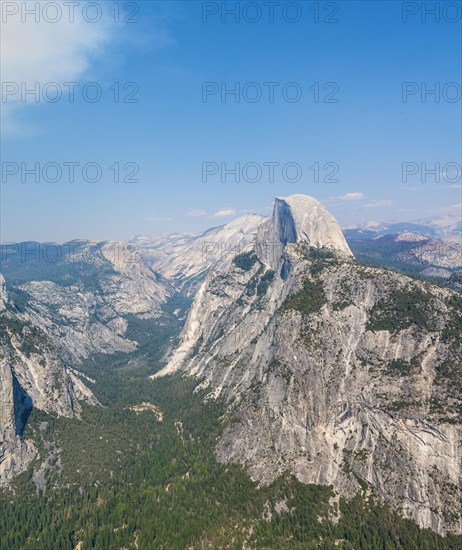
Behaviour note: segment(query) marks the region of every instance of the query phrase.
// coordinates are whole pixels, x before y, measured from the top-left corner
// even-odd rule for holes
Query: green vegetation
[[[125,337],[131,340],[135,340],[139,344],[138,349],[132,357],[144,356],[149,358],[150,362],[160,360],[165,345],[169,338],[177,334],[183,323],[184,322],[172,316],[166,316],[160,319],[142,319],[130,314],[124,315],[128,323]]]
[[[417,288],[408,288],[406,289],[396,290],[386,297],[378,301],[371,310],[370,317],[367,329],[372,331],[387,330],[391,332],[396,332],[407,328],[414,324],[421,328],[429,331],[433,329],[431,322],[431,296]]]
[[[402,359],[397,359],[390,361],[387,365],[387,370],[390,374],[402,376],[406,376],[418,372],[418,360],[414,357],[411,361],[407,361]]]
[[[249,296],[254,296],[256,292],[258,298],[260,299],[264,297],[269,287],[274,279],[275,274],[274,270],[269,269],[265,271],[265,266],[258,258],[256,254],[252,251],[237,255],[233,260],[233,262],[236,266],[245,271],[250,271],[257,262],[259,267],[256,272],[247,283],[246,294]]]
[[[50,281],[63,286],[68,287],[72,285],[85,285],[86,289],[91,290],[101,290],[100,281],[109,276],[116,274],[108,260],[102,260],[102,265],[93,264],[80,261],[71,261],[67,262],[63,261],[52,263],[43,261],[37,262],[30,261],[18,266],[14,265],[6,266],[2,263],[2,269],[4,269],[4,276],[12,286],[33,281]]]
[[[97,382],[91,388],[103,407],[84,406],[81,419],[57,418],[33,409],[24,436],[33,439],[42,456],[30,469],[15,480],[12,489],[0,492],[0,550],[88,550],[217,548],[299,550],[313,549],[416,550],[449,550],[462,547],[462,537],[441,537],[429,530],[421,530],[413,521],[405,520],[362,493],[349,501],[341,498],[338,506],[328,504],[333,493],[330,487],[300,484],[293,476],[283,475],[270,486],[258,488],[241,466],[217,463],[214,449],[223,429],[224,408],[221,402],[204,401],[204,392],[194,393],[197,381],[177,376],[151,381],[147,376],[160,369],[162,355],[183,324],[171,313],[188,307],[177,295],[163,310],[169,314],[159,320],[142,320],[129,315],[127,336],[139,342],[138,350],[132,354],[97,355],[78,367]],[[428,298],[424,292],[393,294],[389,304],[381,302],[374,308],[371,326],[400,326],[393,318],[402,316],[404,327],[417,320],[420,327],[429,322],[427,312]],[[288,298],[282,308],[298,310],[307,316],[316,312],[327,302],[321,280],[305,279],[302,290]],[[263,300],[275,274],[261,265],[250,281],[247,292]],[[12,330],[28,336],[27,341],[35,346],[42,333],[30,337],[31,326],[0,316],[0,337]],[[462,307],[455,296],[451,320],[445,336],[452,342],[460,329]],[[268,370],[288,383],[292,380],[290,368],[274,358]],[[407,375],[418,363],[395,360],[386,365],[389,372]],[[254,253],[238,255],[233,263],[249,272],[258,260]],[[453,376],[456,368],[460,370],[460,362],[442,363],[440,376]],[[363,450],[356,450],[347,459],[366,464],[369,455]],[[134,412],[132,406],[148,403],[162,412],[162,420],[148,407]],[[35,485],[33,470],[41,467],[46,484]],[[395,401],[390,408],[398,412],[417,403]],[[255,382],[251,389],[257,407],[261,385]],[[363,491],[369,487],[365,481],[355,476]],[[340,511],[340,520],[335,524],[330,518]],[[43,467],[44,459],[49,456],[49,467]],[[345,471],[355,475],[345,461]],[[323,334],[321,326],[314,334]]]
[[[305,279],[303,285],[303,289],[295,294],[288,297],[282,306],[283,310],[293,309],[307,315],[314,313],[320,310],[322,306],[326,303],[326,299],[323,287],[322,282],[318,280],[312,281],[308,279]]]
[[[307,245],[306,243],[301,243],[297,245],[298,249],[305,259],[314,261],[319,260],[333,260],[337,259],[335,252],[331,249],[327,247],[319,247]]]
[[[47,337],[44,332],[28,321],[22,321],[15,316],[9,316],[2,312],[0,314],[0,344],[4,344],[8,345],[9,338],[14,334],[17,339],[19,348],[28,358],[33,353],[42,353],[46,350],[51,352],[55,349]]]
[[[260,280],[257,286],[257,296],[261,297],[265,295],[270,285],[274,279],[275,274],[274,270],[267,270],[263,276]]]
[[[264,268],[263,266],[260,262],[260,265],[257,271],[251,278],[248,282],[246,288],[246,295],[251,296],[255,295],[260,279],[262,272],[263,274]]]
[[[162,306],[162,310],[167,314],[172,315],[176,313],[178,317],[184,317],[187,313],[191,305],[193,300],[192,296],[187,297],[180,293],[176,293],[167,300]]]
[[[357,261],[361,262],[367,265],[383,267],[408,275],[412,275],[416,276],[429,264],[411,257],[410,248],[407,252],[403,247],[403,242],[389,237],[380,238],[379,244],[375,239],[356,239],[352,238],[348,239],[348,243]],[[417,242],[416,247],[422,246]]]
[[[460,343],[460,339],[462,332],[462,297],[454,294],[447,302],[448,307],[450,308],[449,313],[449,318],[442,332],[442,340],[446,342],[456,342]]]
[[[351,282],[345,277],[338,279],[337,286],[337,298],[332,304],[332,308],[337,311],[342,310],[354,303],[354,299],[352,296]]]
[[[271,548],[287,550],[317,548],[334,549],[340,539],[342,548],[387,549],[452,549],[461,543],[461,537],[441,538],[433,532],[419,529],[415,523],[400,518],[389,510],[359,496],[351,501],[340,500],[341,519],[337,525],[330,521],[329,514],[337,512],[328,504],[333,491],[328,487],[302,484],[290,476],[283,476],[268,487],[257,488],[240,466],[219,464],[214,457],[213,448],[222,429],[222,409],[220,403],[203,402],[203,393],[194,394],[195,381],[178,377],[149,381],[120,356],[113,362],[101,356],[83,366],[85,373],[96,376],[95,393],[105,407],[99,408],[85,407],[81,420],[56,418],[34,410],[25,437],[34,437],[44,457],[48,449],[61,449],[52,461],[62,467],[46,470],[47,490],[37,495],[30,471],[18,477],[14,484],[14,492],[1,492],[0,550],[72,550],[81,542],[81,550],[157,549],[218,548]],[[164,418],[160,422],[149,409],[136,415],[128,406],[143,402],[152,403],[162,411]]]
[[[268,372],[271,372],[278,376],[281,376],[285,381],[288,385],[291,381],[293,375],[289,367],[276,358],[273,358],[270,363],[268,367]]]
[[[322,272],[325,268],[331,267],[338,264],[337,257],[334,252],[330,249],[325,247],[311,247],[303,250],[304,257],[311,261],[310,270],[311,275],[315,276]]]
[[[254,252],[250,251],[245,253],[238,254],[233,260],[233,262],[236,266],[245,271],[250,271],[258,259]]]

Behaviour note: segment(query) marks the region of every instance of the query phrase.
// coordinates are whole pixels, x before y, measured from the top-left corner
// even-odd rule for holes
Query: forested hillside
[[[400,518],[385,508],[377,505],[367,489],[350,502],[332,500],[333,492],[327,487],[304,485],[289,477],[280,478],[270,486],[258,488],[239,466],[219,464],[214,457],[213,447],[222,429],[220,403],[203,403],[203,395],[192,393],[193,381],[173,377],[146,382],[146,374],[153,366],[140,365],[121,354],[115,358],[99,357],[84,366],[85,373],[96,379],[94,391],[103,408],[86,407],[80,421],[52,417],[38,411],[33,412],[25,436],[35,436],[41,457],[28,471],[17,478],[10,490],[2,493],[2,513],[0,517],[0,549],[106,550],[126,548],[154,549],[211,548],[268,548],[287,549],[328,548],[401,549],[455,549],[462,543],[461,537],[443,538],[428,530],[420,530],[415,523]],[[129,407],[140,405],[135,412]]]

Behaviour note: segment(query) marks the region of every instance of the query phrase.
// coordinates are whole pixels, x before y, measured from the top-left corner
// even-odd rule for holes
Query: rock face
[[[352,253],[335,218],[330,214],[320,202],[313,198],[305,195],[292,195],[284,198],[276,198],[272,218],[268,219],[259,228],[256,243],[256,250],[259,257],[271,267],[277,267],[280,262],[285,246],[290,243],[298,243],[303,242],[317,248],[324,247],[347,257],[351,257]]]
[[[408,248],[402,255],[409,255],[411,260],[422,263],[423,265],[436,266],[444,268],[456,269],[462,267],[462,242],[452,241],[443,241],[428,239],[420,242],[418,246]]]
[[[255,241],[258,227],[266,218],[253,214],[240,217],[224,226],[209,230],[199,235],[168,236],[157,238],[140,237],[130,242],[118,242],[72,241],[61,245],[33,243],[20,243],[9,250],[2,250],[2,267],[8,278],[16,282],[15,286],[28,304],[21,313],[22,318],[40,327],[54,342],[65,360],[78,363],[95,353],[131,352],[136,349],[138,343],[125,335],[136,334],[138,327],[135,322],[130,328],[130,315],[142,319],[158,318],[164,315],[162,307],[170,297],[179,292],[191,296],[209,268],[228,263],[247,243]]]
[[[125,336],[128,326],[127,316],[133,315],[143,319],[159,317],[162,313],[161,306],[171,296],[173,289],[169,282],[145,265],[137,247],[123,242],[107,242],[73,241],[64,245],[29,245],[25,253],[22,249],[22,242],[16,249],[16,254],[6,252],[5,272],[10,279],[18,280],[17,291],[21,293],[27,305],[21,309],[21,317],[40,327],[57,345],[63,358],[76,364],[93,353],[131,352],[136,348],[136,343]],[[52,254],[52,246],[58,251]],[[59,259],[53,260],[59,253]]]
[[[226,400],[230,422],[216,448],[219,460],[243,463],[254,478],[266,484],[285,471],[293,472],[304,483],[332,484],[339,493],[349,498],[366,485],[401,514],[441,533],[462,533],[461,489],[462,459],[462,351],[461,347],[462,301],[455,292],[378,268],[364,266],[355,262],[336,222],[315,199],[299,196],[277,199],[272,219],[260,226],[257,241],[219,270],[210,272],[197,293],[182,334],[180,345],[174,350],[160,376],[180,370],[199,378],[199,386],[210,390],[209,398],[220,396]]]
[[[155,271],[171,282],[175,289],[191,294],[196,290],[208,270],[216,268],[228,262],[248,244],[256,240],[258,228],[267,218],[254,214],[249,214],[238,218],[223,226],[210,229],[198,235],[181,234],[168,235],[161,237],[138,237],[131,241],[133,245],[139,247],[139,252],[146,262]]]
[[[0,484],[6,483],[15,475],[24,470],[36,454],[33,442],[21,438],[32,407],[61,416],[73,417],[78,416],[81,410],[79,399],[95,405],[97,402],[89,389],[85,386],[75,373],[64,366],[53,344],[44,332],[31,323],[23,320],[14,309],[14,305],[6,293],[3,276],[0,275],[2,294],[0,313]]]

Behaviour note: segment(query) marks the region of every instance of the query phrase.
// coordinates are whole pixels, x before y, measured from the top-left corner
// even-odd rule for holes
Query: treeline
[[[43,455],[57,448],[53,467],[45,471],[47,487],[43,494],[36,494],[32,470],[18,477],[11,491],[1,493],[0,550],[32,549],[37,550],[118,550],[123,548],[156,549],[221,548],[332,549],[337,548],[377,550],[443,550],[461,547],[462,537],[443,538],[428,530],[420,530],[415,523],[400,518],[385,507],[367,502],[360,496],[349,502],[340,501],[341,520],[334,524],[329,500],[333,493],[328,487],[301,484],[292,477],[281,478],[269,487],[258,488],[238,465],[220,465],[214,458],[213,448],[222,428],[220,418],[222,411],[216,403],[203,404],[202,394],[193,394],[194,381],[173,378],[149,382],[121,361],[111,366],[108,361],[100,363],[95,393],[103,400],[111,398],[115,402],[103,408],[86,408],[81,420],[58,419],[34,411],[25,437],[34,437]],[[149,409],[136,415],[127,404],[154,403],[163,414],[162,422]]]

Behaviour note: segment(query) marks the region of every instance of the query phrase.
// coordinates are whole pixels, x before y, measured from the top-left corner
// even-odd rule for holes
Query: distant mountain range
[[[462,264],[462,222],[455,217],[448,217],[414,222],[389,224],[370,222],[360,227],[345,229],[344,233],[351,248],[358,259],[365,262],[445,283],[451,288],[460,291],[460,283]]]
[[[353,238],[374,238],[378,236],[395,235],[406,232],[414,233],[434,238],[445,240],[453,240],[456,242],[462,242],[462,223],[461,216],[450,216],[429,218],[406,222],[392,222],[390,223],[371,221],[356,226],[352,226],[344,228],[345,236]]]

